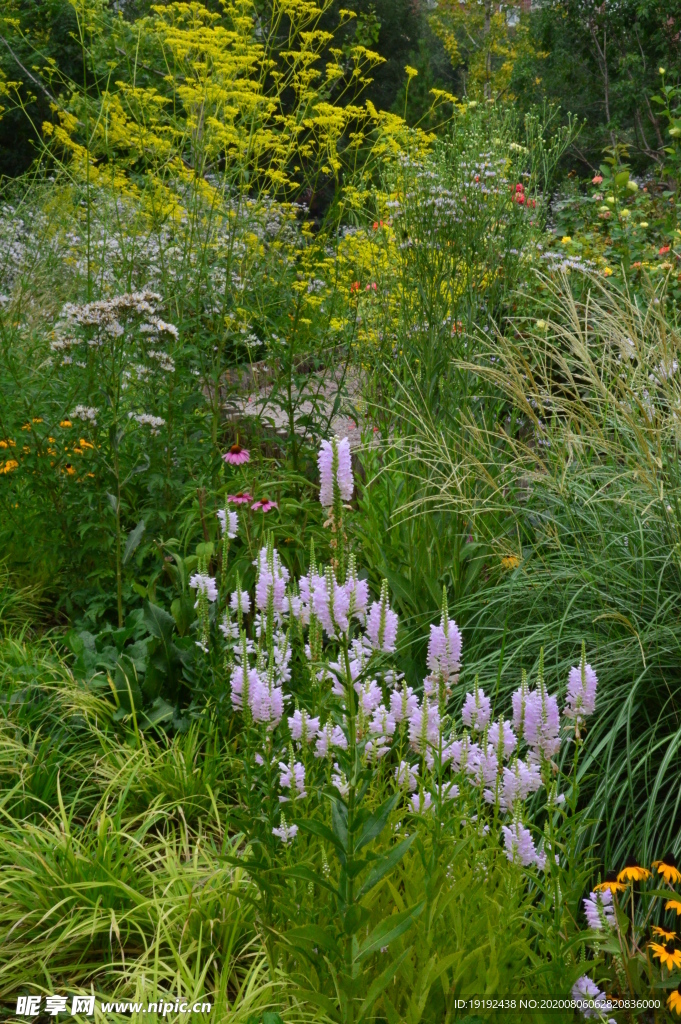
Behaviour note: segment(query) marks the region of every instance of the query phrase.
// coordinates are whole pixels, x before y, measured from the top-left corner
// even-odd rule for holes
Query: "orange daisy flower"
[[[681,871],[678,870],[675,857],[671,854],[667,854],[660,860],[653,862],[653,866],[663,878],[667,884],[675,884],[681,882]]]
[[[647,880],[651,874],[649,870],[638,865],[633,861],[626,864],[624,868],[617,874],[617,882],[637,882]]]
[[[626,885],[619,881],[615,876],[613,872],[609,872],[606,879],[594,886],[594,891],[596,892],[609,890],[610,892],[615,893],[626,890]]]
[[[681,1016],[681,984],[667,997],[667,1004],[671,1012],[673,1010],[677,1015]]]
[[[671,941],[663,945],[658,943],[652,942],[648,945],[653,952],[653,956],[658,958],[662,964],[670,970],[681,967],[681,949],[676,949]]]

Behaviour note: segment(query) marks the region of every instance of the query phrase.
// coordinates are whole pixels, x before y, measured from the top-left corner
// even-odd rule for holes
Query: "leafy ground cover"
[[[634,176],[625,147],[613,145],[586,181],[559,172],[581,126],[544,107],[529,112],[432,91],[427,133],[361,96],[382,56],[370,50],[371,23],[348,43],[350,12],[295,3],[275,5],[269,21],[247,2],[215,9],[178,3],[116,21],[105,4],[73,9],[85,80],[58,94],[31,174],[3,186],[0,232],[0,619],[0,892],[0,992],[6,1020],[26,1020],[28,996],[38,997],[40,1022],[64,1015],[102,1020],[235,1020],[244,1024],[556,1020],[663,1021],[681,1013],[681,955],[675,927],[681,908],[679,661],[679,299],[674,141],[663,175]],[[358,425],[359,448],[331,431],[340,412]],[[658,98],[673,126],[677,94],[663,75]],[[267,396],[259,416],[242,414],[252,395]]]

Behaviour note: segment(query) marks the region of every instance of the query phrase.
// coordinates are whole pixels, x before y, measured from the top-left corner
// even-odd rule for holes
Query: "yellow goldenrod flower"
[[[675,857],[671,854],[667,854],[661,859],[653,862],[653,868],[656,868],[658,873],[661,874],[664,880],[668,884],[675,884],[681,881],[681,871],[678,870]]]
[[[405,67],[405,71],[409,79],[418,76],[418,70],[412,67],[407,65]]]
[[[647,880],[650,876],[651,872],[647,869],[634,864],[628,864],[617,875],[617,882],[627,882],[631,881],[636,882]]]
[[[653,956],[659,959],[662,964],[670,969],[681,967],[681,949],[676,949],[671,941],[663,946],[658,943],[652,942],[648,946],[653,952]]]
[[[667,1003],[670,1011],[674,1011],[677,1015],[681,1016],[681,984],[668,996]]]
[[[657,936],[665,939],[665,941],[670,942],[676,938],[676,933],[668,931],[658,926],[653,926],[652,930],[653,934]]]

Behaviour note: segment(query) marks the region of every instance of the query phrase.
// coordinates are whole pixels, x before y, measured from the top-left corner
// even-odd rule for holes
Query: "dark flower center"
[[[237,443],[233,444],[230,448],[230,453],[233,454],[240,454],[242,450],[242,447]]]

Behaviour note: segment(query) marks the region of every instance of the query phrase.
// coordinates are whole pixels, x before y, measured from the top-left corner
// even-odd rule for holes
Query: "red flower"
[[[373,225],[373,230],[377,230],[379,226],[378,222],[374,222]]]
[[[515,187],[515,191],[518,192],[524,192],[524,187],[522,183],[518,183]]]
[[[660,255],[664,255],[670,251],[670,246],[668,245],[660,247],[658,251]]]
[[[592,184],[597,185],[598,185],[603,182],[603,178],[601,175],[597,174],[592,179]]]
[[[358,292],[360,289],[360,285],[359,281],[356,281],[352,283],[351,288],[350,287],[351,292]]]

